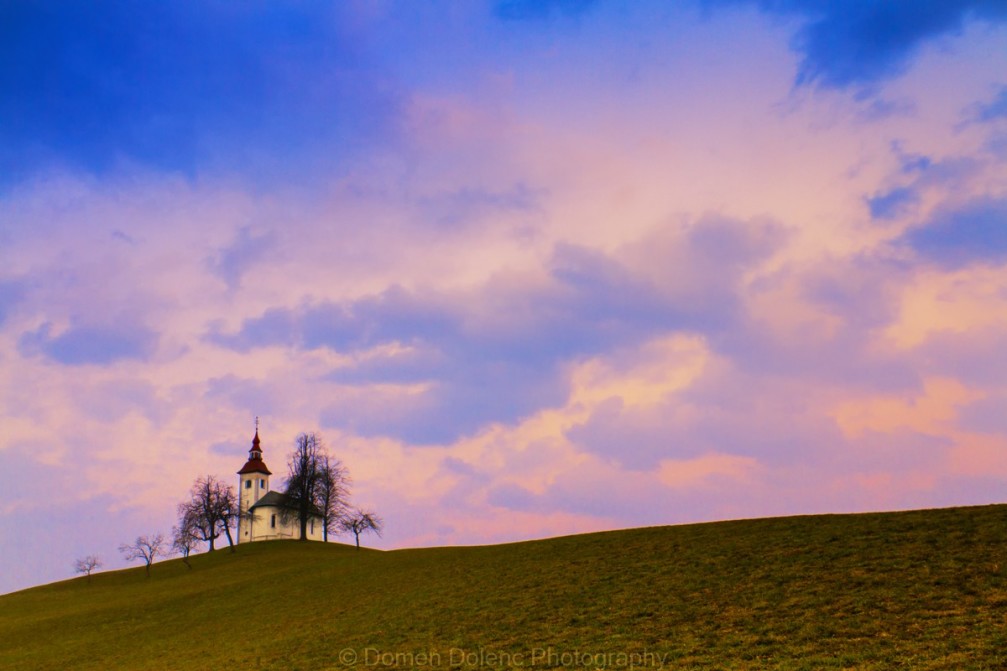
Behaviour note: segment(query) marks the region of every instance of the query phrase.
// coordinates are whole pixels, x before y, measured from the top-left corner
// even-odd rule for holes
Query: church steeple
[[[250,459],[262,461],[262,454],[260,444],[260,439],[258,433],[258,418],[256,418],[256,425],[255,434],[252,443],[252,447],[249,452],[250,456]]]
[[[271,473],[262,458],[262,451],[258,428],[259,421],[256,416],[255,427],[255,432],[249,452],[248,459],[242,468],[238,471],[239,479],[239,506],[241,514],[238,523],[238,543],[253,541],[253,532],[254,518],[246,516],[250,508],[269,491],[269,477]]]
[[[249,451],[249,459],[238,473],[240,476],[248,473],[263,473],[267,475],[271,475],[262,458],[262,452],[258,430],[258,417],[256,417],[256,425],[254,437],[252,441],[252,445]]]

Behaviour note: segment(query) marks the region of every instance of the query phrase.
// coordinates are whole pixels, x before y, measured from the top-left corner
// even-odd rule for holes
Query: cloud
[[[835,423],[821,412],[823,392],[816,392],[800,382],[778,381],[765,377],[750,376],[723,364],[710,367],[689,388],[669,394],[657,403],[630,405],[617,398],[598,404],[586,422],[574,426],[565,434],[575,444],[584,450],[610,460],[627,469],[650,471],[662,460],[688,460],[711,454],[751,457],[773,466],[814,463],[843,439]]]
[[[677,400],[654,405],[638,407],[627,406],[620,397],[612,397],[599,404],[585,422],[572,426],[566,435],[571,442],[590,452],[610,459],[626,468],[640,470],[651,470],[663,459],[696,457],[709,449],[709,442],[683,439],[682,431],[677,427],[687,421],[693,409],[689,404]]]
[[[449,364],[449,356],[444,352],[432,344],[420,344],[407,347],[397,347],[388,351],[375,351],[332,371],[327,375],[327,379],[337,383],[353,385],[371,383],[407,384],[428,381],[436,378],[439,371]]]
[[[905,473],[915,471],[939,472],[946,462],[949,450],[954,446],[954,441],[946,436],[934,435],[905,428],[884,432],[868,431],[839,445],[829,456],[828,463],[837,472],[865,474],[874,472]]]
[[[1007,358],[1002,355],[1007,349],[1007,324],[1003,323],[986,327],[972,326],[955,319],[955,331],[943,330],[932,333],[910,353],[917,368],[929,373],[959,380],[966,384],[979,388],[997,387],[1007,379]],[[994,297],[994,306],[1002,303],[1007,297],[1006,291],[998,299]]]
[[[231,290],[238,287],[243,276],[257,264],[269,257],[270,252],[274,252],[277,242],[277,236],[275,232],[269,231],[258,234],[253,233],[250,226],[240,228],[233,243],[219,252],[209,263],[213,272],[223,279]]]
[[[920,202],[919,194],[912,187],[898,187],[866,199],[872,219],[889,220],[896,219],[914,208]]]
[[[690,226],[669,225],[660,227],[625,247],[621,257],[624,263],[644,276],[656,287],[669,324],[681,329],[717,335],[735,326],[743,314],[742,291],[746,275],[784,248],[792,232],[777,222],[758,218],[748,221],[706,214]]]
[[[239,445],[232,442],[221,442],[210,445],[208,449],[209,453],[233,459],[236,463],[242,459],[247,454],[248,446]]]
[[[1007,198],[981,198],[952,209],[946,208],[937,212],[926,222],[907,231],[901,239],[924,258],[948,269],[962,268],[973,263],[987,263],[997,265],[1007,262]]]
[[[252,348],[280,345],[293,347],[298,344],[299,334],[294,312],[287,307],[268,308],[261,316],[244,321],[240,330],[230,334],[221,332],[219,325],[211,325],[210,330],[205,337],[208,341],[239,352],[247,352]]]
[[[505,508],[509,510],[534,512],[542,509],[541,503],[533,492],[519,485],[511,483],[506,483],[489,489],[486,495],[486,500],[490,505]]]
[[[265,408],[278,409],[280,393],[276,386],[262,381],[243,378],[236,375],[228,375],[223,377],[208,379],[205,397],[216,402],[223,401],[230,406],[242,409],[249,416],[256,416]]]
[[[887,1],[875,2],[823,2],[819,0],[705,0],[708,7],[754,4],[764,12],[786,16],[799,16],[803,23],[796,32],[792,47],[802,55],[795,81],[798,86],[817,86],[839,89],[864,89],[905,72],[922,44],[943,35],[960,33],[967,21],[974,20],[997,22],[1007,19],[1007,6],[997,0],[921,0],[914,2]]]
[[[974,107],[973,113],[973,117],[976,121],[983,122],[990,122],[1001,119],[1007,118],[1007,86],[1000,86],[997,94],[987,103],[982,103]]]
[[[114,230],[111,234],[112,238],[123,243],[132,246],[136,246],[137,242],[134,238],[123,232],[119,230]]]
[[[412,343],[442,339],[446,334],[457,333],[460,327],[457,309],[447,303],[446,298],[435,294],[411,292],[399,286],[392,286],[378,294],[340,303],[326,301],[297,308],[277,307],[267,309],[261,316],[245,320],[237,332],[225,333],[217,326],[212,327],[206,339],[219,345],[240,351],[269,346],[281,346],[306,350],[326,348],[336,351],[355,351],[390,342]]]
[[[605,400],[594,408],[588,420],[566,432],[582,458],[565,460],[569,466],[549,480],[544,488],[524,485],[518,478],[490,488],[487,503],[510,509],[564,511],[620,520],[694,519],[715,510],[718,518],[773,514],[800,500],[806,511],[863,506],[904,507],[918,504],[939,491],[957,442],[942,430],[934,434],[925,426],[916,429],[916,420],[931,421],[929,411],[945,412],[944,399],[914,398],[904,406],[915,414],[904,417],[905,422],[865,429],[837,423],[835,401],[848,396],[833,388],[801,380],[777,380],[724,368],[724,362],[713,362],[691,383],[655,403],[634,398],[631,386],[627,398]],[[916,400],[926,404],[917,410]],[[878,419],[891,419],[882,412]]]
[[[77,402],[81,410],[91,419],[109,423],[122,422],[131,413],[136,413],[148,420],[156,426],[160,425],[171,416],[171,408],[169,403],[159,395],[155,386],[146,381],[130,377],[118,377],[111,380],[98,382],[94,381],[87,385],[91,393],[81,396]]]
[[[335,350],[356,350],[390,342],[415,343],[445,340],[460,330],[459,310],[447,297],[432,291],[410,291],[400,286],[393,286],[380,293],[343,304],[328,303],[306,309],[301,316],[301,341],[306,349],[326,347]]]
[[[849,257],[820,257],[807,264],[795,263],[763,275],[749,285],[744,295],[743,311],[731,328],[711,334],[710,345],[719,354],[729,360],[747,375],[806,381],[822,385],[859,389],[911,390],[919,387],[920,379],[913,362],[902,352],[888,346],[882,336],[885,330],[899,315],[903,291],[914,275],[912,266],[879,252]]]
[[[68,365],[81,365],[90,364],[105,365],[124,360],[144,360],[153,353],[157,342],[156,334],[142,326],[121,324],[114,327],[85,325],[73,326],[57,335],[51,335],[53,324],[45,323],[35,331],[23,334],[19,341],[19,349],[24,354],[40,353],[57,362]]]
[[[801,284],[801,296],[811,302],[814,307],[842,320],[843,325],[851,336],[860,335],[869,337],[874,329],[887,326],[896,316],[900,307],[901,291],[905,284],[912,276],[911,267],[903,261],[885,256],[884,249],[874,254],[860,254],[841,259],[832,259],[808,269],[792,278]]]
[[[8,282],[0,281],[0,327],[4,324],[9,314],[14,308],[24,297],[24,288],[20,282]]]
[[[530,364],[517,359],[505,360],[488,356],[484,359],[476,356],[454,356],[420,388],[386,388],[381,385],[363,384],[330,395],[337,397],[322,414],[322,425],[348,429],[359,435],[371,437],[390,436],[415,445],[440,445],[449,444],[494,422],[516,422],[544,408],[560,406],[567,397],[568,387],[557,361],[545,366]]]
[[[997,393],[992,393],[979,400],[973,402],[962,408],[959,423],[966,430],[993,434],[1003,437],[1007,437],[1007,396],[1007,392],[1003,391]]]
[[[541,189],[534,189],[523,183],[517,183],[509,188],[496,190],[479,187],[467,186],[444,193],[438,193],[420,198],[418,204],[419,225],[449,228],[472,228],[484,223],[488,216],[499,213],[517,213],[522,214],[535,212],[540,209],[544,193]]]
[[[581,515],[603,522],[608,528],[624,526],[631,520],[634,525],[666,524],[672,521],[708,519],[709,511],[715,510],[713,518],[744,517],[744,508],[737,508],[739,500],[747,497],[739,492],[739,484],[752,485],[752,476],[758,469],[748,460],[712,455],[682,462],[668,461],[668,473],[627,472],[596,459],[583,460],[560,473],[541,491],[533,491],[520,485],[511,483],[497,485],[488,490],[486,500],[487,504],[505,509],[511,513],[534,512],[539,515],[562,513]],[[752,491],[751,486],[740,488],[747,493]],[[757,496],[752,496],[753,504],[759,500]]]

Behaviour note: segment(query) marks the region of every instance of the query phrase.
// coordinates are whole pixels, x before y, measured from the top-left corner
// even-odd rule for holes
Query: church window
[[[264,479],[260,479],[260,488],[265,488],[265,481]]]
[[[246,489],[251,488],[252,482],[251,480],[247,480],[245,483],[245,485]]]
[[[314,521],[312,518],[310,526],[310,533],[313,534],[314,532]]]
[[[271,517],[271,528],[275,528],[276,524],[276,516],[274,513]]]

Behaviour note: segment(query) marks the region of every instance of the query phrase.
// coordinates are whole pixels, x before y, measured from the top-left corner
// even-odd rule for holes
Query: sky
[[[263,453],[279,489],[296,435],[316,431],[351,471],[354,502],[384,516],[385,534],[364,542],[382,548],[494,543],[607,529],[740,518],[987,504],[1007,500],[1007,32],[1004,0],[789,0],[366,2],[14,2],[0,9],[0,593],[72,576],[73,559],[97,553],[109,569],[125,565],[115,548],[140,534],[171,531],[176,508],[196,478],[210,473],[236,484],[259,416]]]

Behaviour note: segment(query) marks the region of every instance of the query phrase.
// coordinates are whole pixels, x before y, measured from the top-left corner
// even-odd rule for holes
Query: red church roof
[[[245,464],[238,472],[239,475],[249,473],[255,473],[253,472],[263,473],[267,475],[271,475],[271,471],[269,471],[265,464],[261,459],[257,460],[249,459]]]
[[[260,446],[260,441],[257,428],[252,442],[252,446],[249,452],[249,459],[245,464],[238,472],[239,475],[250,473],[262,473],[267,475],[271,475],[262,458],[262,454]]]

